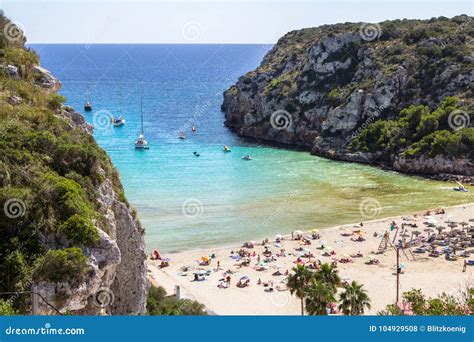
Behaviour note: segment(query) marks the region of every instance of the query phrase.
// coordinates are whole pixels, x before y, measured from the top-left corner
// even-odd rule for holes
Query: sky
[[[213,43],[247,43],[272,44],[289,31],[302,28],[344,22],[378,22],[389,19],[417,18],[424,19],[440,16],[450,17],[460,14],[473,14],[474,0],[394,0],[390,1],[362,0],[336,0],[332,1],[304,0],[290,1],[272,0],[213,0],[81,0],[0,0],[0,7],[8,17],[23,29],[30,43],[76,43],[87,44],[110,43],[190,43],[194,44]]]

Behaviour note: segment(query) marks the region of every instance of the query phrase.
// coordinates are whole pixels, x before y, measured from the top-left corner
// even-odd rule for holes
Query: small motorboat
[[[112,118],[111,120],[114,127],[119,127],[124,125],[125,123],[125,119],[121,116],[117,117],[119,118]]]
[[[197,157],[198,157],[201,155],[197,152],[193,152],[193,155]]]
[[[178,138],[183,140],[187,139],[186,134],[183,132],[181,132],[178,137]]]
[[[195,126],[192,126],[192,132],[196,132],[197,130]]]
[[[242,159],[247,160],[252,160],[252,157],[250,155],[246,155],[242,157]]]
[[[468,192],[468,190],[464,185],[459,182],[455,182],[459,185],[453,188],[454,191],[464,192]]]
[[[226,152],[231,152],[231,149],[226,145],[223,146],[223,151]]]

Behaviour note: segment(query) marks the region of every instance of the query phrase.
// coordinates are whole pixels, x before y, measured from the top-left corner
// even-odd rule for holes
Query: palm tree
[[[351,282],[353,283],[344,285],[344,292],[341,293],[339,297],[340,303],[339,308],[344,315],[361,315],[364,313],[364,309],[366,306],[369,310],[371,308],[370,299],[367,294],[367,290],[363,289],[363,285],[353,281]]]
[[[313,276],[313,274],[306,266],[302,265],[298,265],[292,269],[294,273],[288,276],[288,280],[287,285],[289,289],[291,294],[295,294],[301,301],[301,315],[304,315],[304,301],[308,285]]]
[[[335,288],[341,284],[341,281],[337,270],[336,267],[328,263],[323,263],[318,271],[316,272],[315,277],[317,280]]]
[[[313,279],[309,286],[307,290],[306,299],[306,311],[311,315],[327,315],[327,307],[332,303],[336,301],[335,299],[336,289],[331,285],[315,279]]]

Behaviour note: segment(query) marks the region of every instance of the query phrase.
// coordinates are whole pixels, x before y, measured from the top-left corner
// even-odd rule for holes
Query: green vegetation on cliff
[[[97,200],[98,194],[97,187],[107,178],[112,180],[114,189],[123,198],[118,176],[105,152],[96,144],[92,136],[72,122],[65,114],[62,105],[65,99],[51,90],[41,86],[38,81],[40,76],[35,69],[39,62],[36,53],[24,47],[24,39],[16,40],[8,39],[4,27],[11,24],[4,16],[0,17],[0,214],[0,292],[29,291],[33,282],[43,280],[55,282],[68,281],[72,283],[81,282],[89,270],[85,251],[99,241],[98,229],[108,232],[108,224]],[[0,296],[0,300],[10,300],[6,304],[2,301],[1,305],[23,313],[30,309],[29,296]]]
[[[396,119],[386,120],[381,119],[370,124],[359,133],[351,142],[349,146],[352,150],[367,152],[401,153],[402,156],[413,157],[424,155],[431,157],[438,155],[448,155],[452,157],[468,157],[474,160],[474,155],[471,154],[474,144],[474,128],[468,127],[456,127],[456,120],[470,120],[467,113],[459,108],[460,99],[453,97],[448,97],[440,104],[436,110],[432,111],[426,105],[414,105],[402,110]]]

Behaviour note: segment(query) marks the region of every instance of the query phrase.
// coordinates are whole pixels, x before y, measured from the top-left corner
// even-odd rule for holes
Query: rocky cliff
[[[474,146],[473,87],[474,75],[472,50],[473,30],[472,17],[459,16],[451,19],[442,17],[429,20],[398,20],[374,24],[352,23],[329,25],[289,32],[269,51],[258,68],[239,78],[238,82],[225,91],[222,109],[225,113],[225,124],[242,136],[308,148],[315,154],[330,158],[383,165],[396,170],[437,175],[444,173],[474,175],[473,150]]]
[[[132,315],[144,314],[149,285],[146,275],[144,232],[135,214],[126,201],[118,174],[107,155],[95,142],[92,136],[92,127],[74,109],[63,104],[65,99],[56,93],[61,84],[50,72],[39,66],[38,55],[24,47],[25,40],[20,30],[5,17],[0,16],[0,153],[0,277],[2,281],[0,287],[0,301],[20,313],[54,314],[58,313]]]

